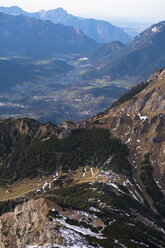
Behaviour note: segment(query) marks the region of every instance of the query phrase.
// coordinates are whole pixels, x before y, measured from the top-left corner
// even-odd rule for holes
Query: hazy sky
[[[58,7],[62,7],[70,13],[84,17],[90,17],[110,19],[114,17],[119,17],[124,18],[124,17],[132,19],[148,18],[154,20],[165,20],[165,0],[0,0],[0,6],[11,6],[16,5],[22,8],[27,11],[37,11],[43,9],[53,9]]]

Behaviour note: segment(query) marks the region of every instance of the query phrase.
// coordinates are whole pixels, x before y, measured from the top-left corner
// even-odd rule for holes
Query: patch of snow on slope
[[[114,219],[108,223],[110,224],[108,225],[111,225],[115,222],[117,221]]]
[[[76,214],[84,216],[88,218],[95,219],[98,217],[94,214],[91,214],[84,211],[77,211],[79,210],[73,212],[77,213]]]
[[[133,184],[127,179],[123,182],[123,186],[129,186],[127,185],[133,186]]]
[[[141,188],[138,184],[136,179],[133,177],[135,183],[138,188],[141,192],[143,192]]]
[[[79,234],[75,232],[72,230],[67,229],[63,228],[62,229],[61,227],[60,232],[62,236],[66,241],[66,247],[71,248],[93,248],[93,246],[89,245],[87,241],[86,241],[84,237],[83,237]]]
[[[142,242],[134,241],[136,240],[131,240],[131,242],[145,246],[145,247],[149,247],[150,246]]]
[[[85,166],[84,171],[82,177],[86,177],[85,176],[87,172],[87,170]]]
[[[155,179],[157,178],[154,178],[155,182],[160,189],[162,190],[162,187],[160,185],[158,180]]]
[[[26,245],[26,247],[24,248],[38,248],[40,246],[36,245]]]
[[[48,183],[46,181],[42,187],[43,190],[45,190],[45,189],[48,185]]]
[[[102,212],[98,209],[93,207],[90,207],[90,210],[96,212]]]
[[[46,244],[40,245],[42,244],[30,245],[26,245],[26,247],[24,248],[94,248],[94,246],[89,245],[85,238],[82,236],[73,231],[68,229],[60,228],[60,232],[62,237],[66,240],[66,245],[52,244]]]
[[[36,193],[34,194],[41,193],[41,189],[37,189],[35,192]]]
[[[149,117],[145,116],[144,116],[140,114],[138,114],[139,117],[141,121],[144,121]]]
[[[144,202],[142,198],[138,193],[135,189],[136,196],[137,195],[141,200],[143,204]]]
[[[130,194],[132,195],[134,199],[141,203],[139,200],[131,190],[129,190]]]
[[[108,183],[108,185],[109,185],[117,189],[118,189],[118,186],[116,184],[112,183]]]
[[[155,27],[152,28],[152,32],[155,33],[161,32],[160,31],[160,29],[159,28],[155,26]]]
[[[88,235],[92,237],[95,237],[99,239],[104,239],[104,236],[103,238],[102,233],[95,233],[93,232],[88,228],[81,227],[68,224],[69,223],[66,223],[64,219],[52,219],[56,222],[61,224],[66,227],[66,228],[81,234],[86,235],[84,236]]]

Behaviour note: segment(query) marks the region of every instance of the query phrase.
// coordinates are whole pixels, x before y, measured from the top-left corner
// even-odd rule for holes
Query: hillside
[[[149,28],[134,38],[133,41],[128,44],[121,50],[112,58],[108,61],[103,56],[101,63],[105,65],[100,68],[95,68],[85,74],[86,78],[96,78],[100,77],[101,78],[106,76],[112,80],[122,79],[123,80],[129,81],[133,83],[138,83],[139,81],[143,81],[147,79],[151,73],[153,73],[156,69],[165,65],[165,53],[164,55],[165,47],[165,22],[161,22],[154,25]]]
[[[63,61],[57,60],[51,60],[45,65],[40,64],[36,64],[32,61],[29,63],[26,59],[22,59],[23,61],[12,58],[4,58],[0,59],[0,76],[1,94],[5,90],[9,92],[12,89],[17,85],[21,85],[26,82],[31,81],[38,80],[38,77],[49,76],[51,75],[52,71],[58,75],[64,74],[72,70],[73,70],[74,67]]]
[[[118,41],[112,41],[114,42],[99,45],[95,48],[89,52],[88,57],[92,64],[94,64],[98,65],[103,62],[105,63],[107,62],[114,57],[123,49],[125,45]]]
[[[52,56],[56,53],[68,54],[69,53],[81,53],[86,52],[92,48],[97,46],[97,43],[93,40],[87,37],[78,29],[76,29],[59,24],[53,24],[52,22],[39,20],[25,16],[21,15],[17,16],[8,15],[0,13],[0,48],[1,46],[0,52],[1,56],[13,54],[19,55],[38,56],[40,57],[45,56],[47,57],[51,55]]]
[[[24,11],[20,8],[16,6],[15,6],[7,8],[8,7],[0,7],[0,12],[7,14],[15,15],[19,15],[21,14],[39,19],[45,20],[49,20],[57,24],[59,23],[68,26],[72,26],[72,27],[81,29],[85,35],[95,40],[99,43],[108,43],[115,40],[120,41],[123,43],[127,43],[131,40],[127,33],[126,33],[121,29],[113,25],[108,22],[100,20],[90,19],[78,17],[72,15],[67,13],[64,9],[60,8],[55,9],[46,11],[42,10],[38,12],[33,13],[29,13]]]
[[[164,96],[165,86],[165,68],[156,71],[145,83],[135,87],[109,109],[86,120],[77,123],[66,121],[57,127],[51,123],[43,124],[31,119],[13,119],[0,121],[0,144],[1,148],[0,159],[1,164],[0,169],[0,210],[1,214],[0,221],[0,243],[2,248],[7,246],[15,248],[48,247],[100,247],[108,248],[112,247],[145,248],[143,247],[164,248],[164,242],[165,224],[164,220],[165,206],[164,196],[165,184],[165,155],[164,151],[165,139],[165,100]]]

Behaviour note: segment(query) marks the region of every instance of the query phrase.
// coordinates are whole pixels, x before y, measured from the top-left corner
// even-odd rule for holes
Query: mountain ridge
[[[85,74],[86,78],[94,77],[92,78],[99,77],[107,77],[111,80],[123,80],[132,82],[137,83],[140,81],[148,80],[147,79],[157,68],[164,67],[165,63],[164,57],[165,25],[165,21],[163,21],[153,25],[134,38],[133,40],[122,49],[113,57],[108,61],[103,56],[102,63],[103,65],[101,69],[97,69],[97,67],[90,71]]]
[[[0,13],[0,20],[1,26],[0,30],[1,32],[1,39],[0,44],[3,49],[0,51],[2,55],[15,53],[15,54],[45,56],[51,55],[57,53],[81,53],[85,52],[98,45],[95,41],[85,36],[80,30],[76,30],[71,27],[67,27],[61,24],[54,24],[50,21],[44,21],[37,19],[28,17],[24,15],[13,16]]]
[[[126,43],[130,41],[131,40],[129,36],[121,29],[105,21],[92,19],[88,18],[89,19],[74,16],[70,14],[67,13],[64,9],[59,7],[59,8],[51,10],[46,11],[42,10],[38,12],[31,13],[24,11],[20,8],[15,6],[16,7],[11,7],[7,8],[3,7],[0,8],[0,12],[17,15],[22,14],[26,15],[30,17],[34,17],[40,19],[53,21],[51,22],[56,23],[60,23],[67,26],[72,26],[75,28],[79,27],[78,28],[82,30],[84,34],[99,43],[105,43],[110,42],[114,40],[118,40],[124,43]]]

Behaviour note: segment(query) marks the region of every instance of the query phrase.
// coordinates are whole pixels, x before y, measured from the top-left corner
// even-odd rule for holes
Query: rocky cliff
[[[43,244],[47,242],[51,243],[55,243],[60,245],[64,244],[64,240],[62,236],[56,231],[56,224],[51,222],[47,217],[48,212],[50,207],[50,203],[43,199],[37,200],[31,200],[23,205],[19,205],[16,207],[14,212],[5,214],[2,217],[0,221],[0,247],[3,248],[9,247],[18,248],[28,247],[29,244]]]
[[[145,154],[150,154],[150,158],[156,175],[160,175],[160,179],[164,181],[165,165],[165,153],[164,149],[165,145],[165,69],[161,69],[153,73],[151,77],[147,80],[145,89],[127,101],[115,107],[108,110],[105,114],[96,116],[92,119],[93,123],[97,123],[99,125],[104,125],[109,128],[110,131],[113,136],[120,138],[123,142],[129,146],[132,152],[132,157],[129,158],[136,162],[137,166],[139,166],[139,164],[143,159]]]

